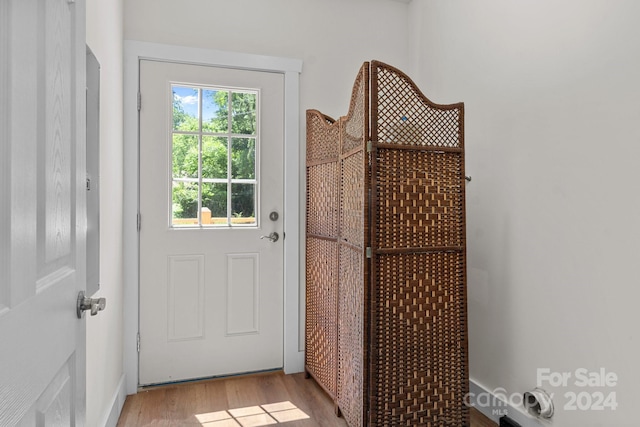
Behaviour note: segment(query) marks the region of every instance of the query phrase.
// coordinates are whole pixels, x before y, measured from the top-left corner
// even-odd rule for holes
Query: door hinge
[[[141,92],[138,92],[137,95],[137,110],[140,111],[141,109]]]
[[[141,229],[141,215],[139,212],[137,215],[137,231],[140,231]]]
[[[137,333],[137,351],[139,354],[140,350],[140,333]]]
[[[367,247],[366,250],[366,258],[372,258],[372,249],[371,247]]]
[[[91,180],[88,176],[86,179],[86,190],[89,191],[91,190]]]

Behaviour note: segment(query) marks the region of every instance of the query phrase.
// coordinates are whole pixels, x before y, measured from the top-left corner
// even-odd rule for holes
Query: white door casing
[[[85,184],[85,10],[84,0],[8,0],[0,2],[0,195],[2,202],[0,213],[0,335],[2,346],[0,353],[0,426],[23,425],[85,425],[85,320],[76,318],[77,293],[85,288],[86,195]]]
[[[137,346],[139,307],[139,244],[138,239],[139,161],[137,99],[139,84],[139,62],[144,59],[167,61],[276,72],[284,75],[285,95],[285,133],[284,142],[285,204],[283,218],[283,232],[287,237],[284,241],[284,367],[285,373],[302,372],[304,363],[303,345],[299,340],[301,329],[299,258],[300,250],[300,192],[302,179],[300,165],[301,154],[299,139],[299,76],[302,69],[302,61],[295,59],[228,52],[216,50],[185,47],[126,40],[124,48],[125,88],[124,116],[125,138],[124,174],[126,183],[124,203],[124,290],[124,360],[127,393],[136,393],[138,385],[138,357]]]
[[[140,384],[144,385],[283,367],[283,339],[283,250],[282,239],[272,242],[260,237],[275,232],[282,236],[282,219],[269,220],[270,212],[283,213],[283,74],[153,61],[140,61],[140,89],[142,104],[140,116],[140,210],[142,221],[140,237]],[[196,160],[199,143],[202,151],[201,188],[218,194],[218,199],[209,201],[210,210],[203,214],[202,226],[184,224],[184,220],[172,218],[171,190],[177,186],[180,192],[198,187]],[[208,105],[213,106],[213,88],[227,95],[227,102],[236,99],[256,103],[257,116],[255,121],[246,119],[249,111],[220,116],[225,129],[240,127],[226,136],[211,136],[206,111]],[[174,100],[185,92],[185,99],[178,103],[194,115],[185,134],[173,132],[172,107]],[[172,172],[172,138],[179,154],[187,147],[191,160],[185,160],[178,154],[175,167],[186,166],[190,171]],[[237,195],[238,190],[255,188],[255,220],[247,211],[248,199]],[[237,156],[251,159],[251,147],[255,147],[255,171],[250,160],[238,163]],[[226,215],[231,225],[210,225],[211,213],[219,224]],[[193,130],[199,128],[197,117],[201,107],[203,133]],[[240,210],[234,208],[237,199],[245,204]],[[254,135],[250,129],[250,122],[258,125]],[[197,216],[197,208],[187,218]]]

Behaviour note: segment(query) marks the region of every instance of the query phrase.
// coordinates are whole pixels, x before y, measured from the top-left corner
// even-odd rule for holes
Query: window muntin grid
[[[170,227],[177,228],[212,227],[222,228],[233,227],[256,227],[258,223],[257,211],[258,191],[258,165],[256,161],[259,150],[259,90],[222,87],[208,87],[175,83],[171,85],[172,100],[171,117],[171,168]]]

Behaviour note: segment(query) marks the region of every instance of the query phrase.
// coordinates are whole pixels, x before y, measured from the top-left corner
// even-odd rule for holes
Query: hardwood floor
[[[169,426],[244,427],[254,427],[282,423],[286,423],[287,427],[334,427],[346,426],[345,420],[335,416],[333,403],[313,379],[305,379],[303,374],[284,375],[281,371],[247,376],[231,377],[145,389],[127,398],[117,427]],[[471,414],[471,427],[497,427],[494,423],[472,407]]]

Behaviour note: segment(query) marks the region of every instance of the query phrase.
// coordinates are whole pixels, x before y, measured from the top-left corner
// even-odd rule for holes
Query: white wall
[[[408,7],[405,3],[382,0],[192,0],[178,2],[167,0],[137,0],[125,2],[125,39],[283,57],[303,59],[303,71],[300,77],[300,140],[303,147],[305,139],[305,110],[311,107],[336,118],[347,113],[352,86],[358,70],[364,61],[378,59],[402,69],[408,67]],[[304,206],[300,206],[300,215],[304,219]],[[305,201],[303,185],[300,200]],[[301,286],[305,272],[301,267]],[[301,167],[301,181],[304,176],[304,167]],[[302,345],[303,328],[300,328]]]
[[[539,0],[535,1],[487,0],[476,2],[453,0],[412,1],[410,6],[412,74],[427,95],[437,102],[466,102],[466,167],[473,180],[467,185],[468,267],[471,378],[491,390],[502,386],[509,393],[521,393],[536,386],[538,367],[573,374],[566,387],[542,387],[555,394],[556,414],[553,426],[637,426],[640,343],[638,305],[640,298],[640,196],[637,163],[640,158],[640,46],[640,2],[617,0]],[[565,411],[566,392],[615,392],[619,406],[616,411]],[[619,378],[616,387],[584,388],[575,387],[575,369],[614,372]]]
[[[382,0],[191,0],[178,2],[167,0],[131,0],[125,2],[125,39],[223,50],[304,59],[304,65],[301,77],[301,109],[314,108],[325,110],[327,114],[337,116],[346,114],[352,84],[360,65],[366,60],[375,59],[387,62],[401,68],[408,64],[407,34],[407,4]]]
[[[96,295],[107,299],[106,309],[97,316],[87,316],[87,426],[102,426],[113,422],[112,406],[117,399],[123,372],[122,318],[123,270],[122,264],[123,156],[123,103],[122,99],[123,71],[123,0],[87,0],[87,42],[101,64],[100,97],[100,170],[101,243],[100,274],[101,289]]]

